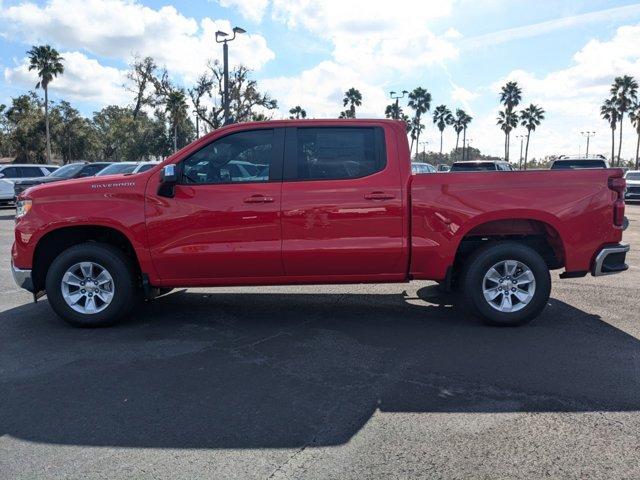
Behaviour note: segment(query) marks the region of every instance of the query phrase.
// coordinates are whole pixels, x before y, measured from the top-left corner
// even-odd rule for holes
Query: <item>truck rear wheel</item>
[[[547,304],[550,295],[551,283],[549,270],[543,258],[533,248],[511,241],[506,241],[488,245],[479,249],[467,260],[463,275],[463,288],[469,305],[474,313],[486,323],[499,326],[517,326],[528,322],[539,315]]]
[[[123,252],[108,244],[89,242],[71,247],[58,255],[51,265],[47,273],[45,286],[50,305],[59,316],[71,325],[79,327],[103,327],[112,325],[124,317],[130,310],[134,302],[134,275],[130,263]]]

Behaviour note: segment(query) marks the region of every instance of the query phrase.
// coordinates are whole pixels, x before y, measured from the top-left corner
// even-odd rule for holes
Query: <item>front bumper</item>
[[[617,244],[604,247],[597,253],[591,272],[593,276],[600,276],[613,274],[622,272],[627,270],[628,266],[625,262],[626,258],[626,254],[630,249],[629,245],[623,244]]]
[[[15,267],[12,262],[11,267],[12,273],[15,283],[20,287],[34,293],[34,287],[32,277],[32,271],[29,269],[20,269]]]

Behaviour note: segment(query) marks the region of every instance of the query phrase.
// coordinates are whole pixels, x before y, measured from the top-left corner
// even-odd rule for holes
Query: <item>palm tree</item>
[[[510,134],[512,130],[518,126],[518,118],[517,114],[512,111],[506,109],[503,111],[499,111],[497,119],[497,123],[505,134],[505,160],[508,161],[509,157],[508,147],[509,139]]]
[[[615,100],[615,104],[618,111],[620,128],[619,129],[618,157],[617,164],[619,167],[621,158],[622,138],[622,128],[624,115],[631,107],[637,99],[638,84],[632,76],[625,75],[624,76],[615,78],[610,90],[610,92]]]
[[[434,109],[433,116],[433,123],[436,125],[440,132],[440,157],[442,157],[443,141],[443,132],[447,125],[452,125],[454,118],[450,110],[444,105],[439,105]]]
[[[524,169],[527,170],[527,162],[530,139],[531,132],[535,130],[540,125],[542,120],[544,120],[544,115],[545,111],[540,107],[531,103],[527,108],[523,109],[520,113],[520,124],[527,129],[527,136],[524,160]]]
[[[522,90],[515,81],[510,81],[503,86],[500,93],[500,103],[505,106],[505,114],[511,114],[516,106],[520,103],[522,95]],[[510,133],[512,128],[506,130],[503,128],[505,135],[505,160],[509,162],[510,138]],[[516,119],[516,124],[513,128],[517,127],[517,116]],[[512,115],[507,115],[510,120]]]
[[[291,114],[290,119],[302,119],[306,118],[306,112],[300,105],[294,107],[289,110],[290,116]]]
[[[460,134],[464,129],[463,121],[466,115],[467,115],[465,111],[461,109],[456,109],[456,115],[453,122],[453,127],[456,134],[456,144],[455,151],[457,154],[459,143],[459,138]]]
[[[342,112],[341,115],[344,114],[346,118],[356,118],[356,112],[355,107],[361,105],[362,101],[362,96],[359,90],[351,88],[344,93],[343,103],[343,107],[349,105],[349,109],[345,112]]]
[[[465,159],[466,153],[466,134],[468,125],[470,124],[473,118],[467,114],[463,111],[461,111],[463,115],[462,117],[463,137],[463,160]]]
[[[635,160],[635,168],[637,171],[640,167],[639,163],[640,145],[640,103],[636,102],[633,106],[629,114],[630,119],[636,131],[637,136],[637,140]]]
[[[177,143],[178,133],[178,124],[187,118],[187,110],[186,95],[184,89],[172,89],[167,95],[165,102],[165,111],[168,112],[171,120],[173,131],[173,148],[174,154],[178,149]]]
[[[414,141],[415,141],[419,138],[420,134],[424,129],[425,125],[421,124],[418,117],[412,117],[410,125],[410,134],[412,141],[412,146]],[[418,150],[416,150],[416,156],[419,154]],[[410,148],[410,153],[412,150]]]
[[[401,118],[403,114],[402,107],[401,107],[394,102],[386,106],[385,111],[385,116],[386,118],[397,119],[401,119]]]
[[[415,111],[414,117],[417,124],[420,124],[421,116],[430,110],[432,97],[430,93],[425,89],[421,87],[416,87],[408,96],[409,100],[407,105]],[[423,128],[417,132],[416,141],[416,153],[418,153],[419,139],[419,135]],[[411,150],[413,146],[413,138],[412,140]]]
[[[602,118],[608,122],[611,130],[611,165],[613,165],[615,160],[615,130],[616,130],[619,117],[619,113],[616,105],[615,98],[610,98],[605,101],[601,107],[600,111]]]
[[[35,88],[42,88],[44,92],[45,122],[46,140],[47,163],[51,163],[51,148],[49,124],[48,97],[48,87],[53,78],[61,75],[64,71],[63,59],[55,49],[48,45],[34,46],[27,52],[30,61],[29,70],[37,70],[39,80]]]

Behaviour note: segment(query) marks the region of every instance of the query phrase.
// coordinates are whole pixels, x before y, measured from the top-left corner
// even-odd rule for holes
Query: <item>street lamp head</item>
[[[403,96],[409,93],[407,90],[403,90],[402,92]]]
[[[219,30],[215,32],[215,36],[216,42],[220,41],[218,39],[222,37],[223,38],[228,36],[228,34],[226,32]]]
[[[396,92],[395,91],[391,91],[389,92],[391,96],[395,95]]]
[[[246,33],[246,29],[245,31],[243,28],[236,26],[232,28],[234,29],[233,30],[234,34],[242,34]]]

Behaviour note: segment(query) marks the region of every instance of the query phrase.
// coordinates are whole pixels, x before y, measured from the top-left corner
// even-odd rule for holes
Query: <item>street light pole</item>
[[[229,123],[229,105],[230,101],[229,96],[229,78],[228,55],[228,42],[233,41],[236,37],[237,34],[247,33],[244,29],[237,27],[233,27],[233,36],[229,39],[226,32],[218,30],[215,34],[215,39],[216,43],[223,43],[223,85],[224,91],[223,96],[224,118],[224,123],[225,125]]]
[[[400,98],[404,98],[405,95],[409,93],[408,91],[404,90],[403,90],[399,96],[395,91],[390,91],[390,97],[391,99],[395,99],[395,110],[393,113],[393,118],[397,120],[399,119],[399,100]]]
[[[193,113],[195,114],[196,120],[196,138],[198,139],[200,138],[199,123],[199,113],[197,109],[194,109]]]
[[[422,153],[423,157],[422,156],[422,161],[426,161],[426,145],[430,142],[426,141],[420,141],[422,142],[418,142],[422,145],[423,149]]]
[[[585,157],[588,158],[589,154],[589,148],[590,138],[594,136],[595,136],[596,132],[594,131],[584,131],[580,133],[587,139],[586,148],[586,153]]]
[[[523,141],[525,136],[523,135],[519,135],[515,136],[521,140],[520,147],[519,168],[520,169],[522,169],[523,153]]]
[[[470,145],[473,140],[470,138],[469,137],[466,141],[466,151],[467,152],[463,153],[463,160],[469,160],[469,155]]]

